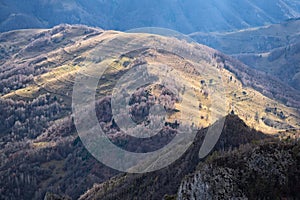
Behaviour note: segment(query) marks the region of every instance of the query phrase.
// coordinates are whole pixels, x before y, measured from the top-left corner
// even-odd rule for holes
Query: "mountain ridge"
[[[72,94],[72,88],[68,80],[67,85],[63,86],[56,78],[55,67],[59,72],[63,72],[66,79],[72,78],[76,72],[85,61],[81,54],[89,51],[106,38],[114,37],[118,35],[123,35],[119,32],[109,31],[82,26],[61,25],[49,30],[33,30],[35,39],[31,41],[29,38],[20,39],[21,43],[17,43],[15,49],[10,49],[7,53],[5,47],[3,52],[0,56],[9,58],[8,62],[2,64],[2,78],[1,91],[5,98],[17,97],[19,93],[24,97],[40,93],[35,91],[40,88],[60,94],[62,92],[57,89],[52,89],[46,85],[59,84],[53,88],[64,88],[65,94]],[[244,87],[253,87],[263,95],[275,100],[283,102],[288,106],[298,108],[300,99],[299,92],[285,85],[279,81],[263,73],[254,70],[221,53],[207,47],[200,45],[199,49],[203,48],[207,49],[206,51],[210,52],[212,61],[207,61],[214,63],[214,65],[222,69],[229,70],[229,75],[226,71],[227,84],[233,84],[226,90],[236,90],[236,81],[239,80],[242,84],[240,91]],[[28,35],[28,31],[18,31],[1,34],[0,37],[8,37],[5,35],[24,34]],[[24,82],[16,84],[8,81],[17,77]],[[240,102],[239,97],[229,97],[235,99],[236,103]],[[13,46],[8,44],[2,43],[3,46]],[[53,83],[46,80],[53,76],[55,77],[50,79]],[[25,91],[27,86],[29,90],[29,93]],[[233,82],[235,75],[237,80]],[[255,73],[259,78],[254,77]],[[25,67],[29,70],[24,71]],[[41,46],[45,48],[45,44],[47,48],[43,49]],[[161,62],[168,62],[166,60]],[[16,43],[18,40],[14,40]],[[40,55],[37,57],[34,55]]]
[[[169,195],[176,194],[182,179],[187,175],[196,169],[197,164],[203,162],[198,157],[198,153],[205,136],[207,129],[203,129],[198,132],[193,143],[184,155],[178,160],[169,166],[161,170],[144,174],[121,174],[108,181],[101,184],[96,184],[78,199],[82,200],[97,199],[110,200],[118,198],[127,199],[163,199]],[[261,140],[269,138],[269,137],[248,127],[235,114],[226,116],[225,124],[220,139],[214,149],[215,151],[228,149],[229,148],[235,148],[243,144],[247,144],[254,140]],[[138,185],[139,186],[134,193],[129,192]]]
[[[40,0],[35,0],[23,5],[22,0],[12,1],[5,0],[1,2],[0,7],[1,12],[0,19],[0,32],[14,29],[27,28],[48,28],[62,23],[79,24],[85,24],[91,26],[97,26],[106,29],[112,29],[124,31],[129,29],[150,26],[170,28],[185,33],[189,33],[197,31],[205,31],[203,32],[234,30],[279,22],[283,20],[300,16],[300,5],[298,1],[294,0],[285,0],[267,1],[263,2],[256,0],[251,2],[246,0],[240,1],[215,1],[191,1],[188,3],[182,0],[174,0],[152,1],[148,0],[141,3],[135,0],[128,2],[117,0],[112,2],[107,0],[88,2],[81,0],[60,2],[58,1],[52,1],[48,2]]]

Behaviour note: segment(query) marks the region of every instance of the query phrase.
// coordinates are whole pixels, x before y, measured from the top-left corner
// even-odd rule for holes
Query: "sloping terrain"
[[[179,40],[175,38],[139,33],[125,33],[98,29],[85,26],[60,25],[51,29],[40,29],[13,31],[0,34],[1,47],[0,56],[0,126],[1,166],[0,171],[1,185],[1,199],[41,199],[49,192],[77,198],[95,183],[102,183],[118,173],[100,163],[89,154],[82,144],[76,131],[71,110],[73,88],[76,75],[81,74],[84,78],[97,74],[99,69],[85,66],[98,66],[104,64],[108,66],[98,83],[96,95],[96,111],[99,122],[112,142],[132,152],[145,152],[159,148],[168,142],[176,132],[176,125],[181,124],[193,124],[199,131],[202,138],[206,128],[215,123],[219,116],[225,116],[231,113],[236,114],[226,131],[236,123],[243,127],[227,131],[229,139],[221,140],[219,148],[225,148],[265,137],[260,131],[270,134],[285,135],[285,130],[299,129],[299,117],[300,93],[264,73],[258,72],[219,52],[202,45]],[[163,87],[159,84],[146,85],[136,90],[126,92],[131,93],[130,104],[131,116],[136,122],[144,123],[150,108],[156,101],[162,103],[167,111],[166,122],[158,137],[147,140],[137,140],[129,137],[120,130],[114,119],[111,108],[112,91],[120,78],[129,71],[143,65],[159,66],[164,65],[170,68],[168,72],[174,80],[173,88]],[[165,71],[155,67],[147,69],[149,74],[158,74]],[[189,57],[182,57],[179,50],[188,53]],[[180,179],[187,173],[193,172],[188,170],[179,175]],[[252,136],[243,140],[244,132]],[[117,51],[115,55],[104,57],[114,51]],[[131,79],[123,85],[133,84]],[[169,191],[171,195],[177,188],[175,187]],[[133,51],[128,49],[133,47],[137,48]],[[239,136],[230,138],[230,134]],[[179,186],[179,177],[175,184]],[[179,98],[170,91],[175,91]],[[139,147],[142,142],[146,146]],[[223,88],[224,93],[218,88]],[[180,118],[187,115],[190,117]]]
[[[276,24],[267,26],[242,30],[234,32],[222,33],[195,33],[190,35],[197,41],[217,49],[238,59],[249,66],[265,72],[278,78],[284,82],[299,90],[299,62],[300,24],[300,19],[293,19],[280,24]]]
[[[296,0],[276,0],[272,1],[246,0],[226,0],[222,1],[214,0],[209,1],[201,0],[186,1],[182,0],[162,0],[158,1],[148,0],[140,1],[136,0],[126,1],[117,0],[112,2],[111,0],[101,0],[89,1],[77,0],[59,1],[55,0],[51,1],[37,0],[26,2],[19,0],[12,1],[6,0],[0,2],[0,32],[16,29],[29,28],[48,28],[62,23],[77,24],[82,24],[101,27],[107,29],[122,30],[122,31],[134,28],[150,26],[170,28],[185,33],[189,33],[197,31],[202,31],[206,32],[235,30],[268,24],[281,22],[286,19],[300,17],[300,3]]]
[[[180,77],[182,84],[192,89],[200,92],[195,94],[199,99],[199,103],[195,102],[188,106],[198,107],[200,102],[203,106],[192,112],[198,112],[203,114],[193,113],[198,118],[209,113],[209,102],[213,100],[209,94],[207,98],[209,101],[205,101],[205,91],[215,83],[219,83],[214,73],[222,74],[222,84],[227,97],[226,108],[227,113],[234,111],[251,126],[272,133],[272,127],[265,124],[262,118],[267,118],[280,124],[284,127],[298,127],[298,114],[296,109],[299,105],[299,92],[290,88],[277,80],[262,73],[256,71],[220,53],[201,45],[196,45],[198,51],[202,54],[201,65],[207,66],[203,72],[207,77],[203,77],[196,70],[190,71],[198,65],[191,60],[184,60],[174,53],[170,52],[151,49],[151,43],[149,48],[137,50],[134,54],[124,54],[115,60],[111,60],[113,69],[104,81],[105,91],[99,84],[99,97],[104,97],[111,92],[117,77],[139,63],[147,64],[163,63],[176,69],[175,75]],[[1,67],[2,77],[0,91],[4,98],[22,99],[24,98],[29,100],[42,94],[48,93],[62,99],[66,107],[70,107],[73,82],[77,71],[86,64],[89,53],[93,52],[96,47],[104,52],[109,49],[110,41],[114,45],[120,45],[128,40],[128,37],[136,37],[136,34],[126,34],[78,26],[70,26],[66,25],[43,31],[34,30],[34,40],[30,41],[25,37],[13,41],[17,47],[8,49],[4,47],[1,56],[4,62]],[[1,45],[11,47],[9,37],[16,38],[18,34],[24,35],[23,31],[3,33],[1,37],[4,41]],[[147,42],[148,36],[141,34],[133,44],[137,44],[141,41]],[[286,129],[274,126],[273,132],[279,129]],[[175,106],[180,110],[181,105],[177,103]],[[157,38],[163,41],[169,42],[163,38]],[[116,37],[119,44],[114,44]],[[87,74],[93,74],[93,71],[88,71]],[[195,48],[192,43],[190,48]],[[181,65],[186,65],[182,69]]]
[[[179,188],[181,180],[187,175],[195,171],[198,164],[203,162],[198,157],[198,152],[208,129],[203,129],[198,132],[194,142],[185,154],[173,164],[159,171],[142,174],[121,174],[108,181],[101,184],[97,184],[80,197],[81,200],[101,199],[105,200],[122,199],[165,199],[169,199],[167,197],[176,194]],[[236,116],[230,115],[226,117],[224,129],[222,131],[220,139],[216,145],[214,151],[224,151],[233,148],[239,147],[240,145],[249,143],[252,141],[257,141],[266,139],[269,137],[248,127]]]
[[[218,152],[209,157],[204,163],[200,163],[194,173],[186,177],[181,184],[178,191],[176,199],[184,200],[193,199],[213,199],[217,198],[226,199],[230,198],[253,199],[278,198],[297,199],[300,197],[298,192],[300,188],[299,179],[300,172],[298,167],[300,158],[299,155],[299,143],[291,142],[266,142],[258,145],[249,144],[243,145],[238,149],[228,152]]]
[[[196,157],[202,141],[205,130],[199,132],[196,139],[191,147],[178,161],[161,171],[141,175],[133,174],[121,174],[108,181],[101,184],[97,184],[80,197],[81,200],[101,199],[105,200],[120,199],[162,199],[169,200],[182,199],[186,200],[195,199],[212,199],[219,198],[223,199],[240,198],[244,199],[278,198],[299,198],[299,171],[298,167],[299,161],[299,142],[291,141],[282,141],[270,138],[246,126],[237,116],[229,115],[226,119],[224,128],[220,139],[215,148],[214,152],[204,160],[200,160]]]
[[[269,52],[254,54],[256,53],[250,54],[243,54],[235,56],[249,66],[253,66],[257,69],[262,70],[277,77],[283,81],[290,85],[296,89],[300,90],[300,68],[299,64],[300,60],[300,39],[298,42],[282,47],[274,49]]]
[[[213,48],[217,49],[223,53],[231,55],[253,53],[262,53],[271,51],[271,50],[293,44],[299,41],[300,35],[299,36],[300,28],[300,19],[296,18],[282,22],[282,23],[263,26],[254,27],[247,29],[243,29],[236,31],[208,33],[197,32],[190,34],[191,37],[200,43],[204,44]]]

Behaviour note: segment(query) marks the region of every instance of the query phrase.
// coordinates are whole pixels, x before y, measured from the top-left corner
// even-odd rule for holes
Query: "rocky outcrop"
[[[198,198],[199,199],[212,199],[212,197],[209,193],[209,185],[203,181],[201,174],[202,173],[197,173],[190,177],[185,181],[182,183],[179,189],[178,195],[178,199],[191,199],[193,200]]]
[[[286,198],[299,199],[299,193],[295,192],[300,189],[299,178],[299,170],[297,166],[300,160],[300,155],[299,151],[300,143],[296,144],[276,143],[271,143],[267,142],[256,147],[252,145],[244,145],[238,150],[231,152],[223,153],[219,155],[215,154],[208,158],[205,163],[200,163],[196,172],[184,179],[179,188],[178,195],[178,200],[199,199],[255,199],[278,198]]]

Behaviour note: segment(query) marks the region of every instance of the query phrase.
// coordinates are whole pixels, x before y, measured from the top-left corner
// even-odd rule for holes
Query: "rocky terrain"
[[[258,145],[250,144],[244,145],[234,151],[215,153],[208,158],[205,162],[198,165],[196,171],[184,179],[179,188],[177,195],[177,199],[237,199],[254,199],[275,198],[299,199],[299,170],[297,166],[299,165],[299,142],[266,142]]]

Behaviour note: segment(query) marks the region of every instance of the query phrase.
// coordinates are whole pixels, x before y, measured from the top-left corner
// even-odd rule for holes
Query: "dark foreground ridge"
[[[176,194],[184,177],[189,174],[194,172],[199,164],[208,162],[206,160],[211,160],[215,153],[203,160],[198,159],[198,153],[204,138],[207,129],[201,129],[198,133],[193,143],[186,153],[178,160],[169,166],[161,170],[155,172],[143,174],[121,174],[102,184],[96,185],[80,198],[83,199],[102,199],[106,200],[121,199],[163,199],[163,197],[171,196]],[[235,115],[228,115],[226,118],[224,127],[220,138],[214,149],[214,152],[226,152],[246,144],[255,143],[254,141],[262,141],[270,139],[272,138],[246,126],[244,122]]]

